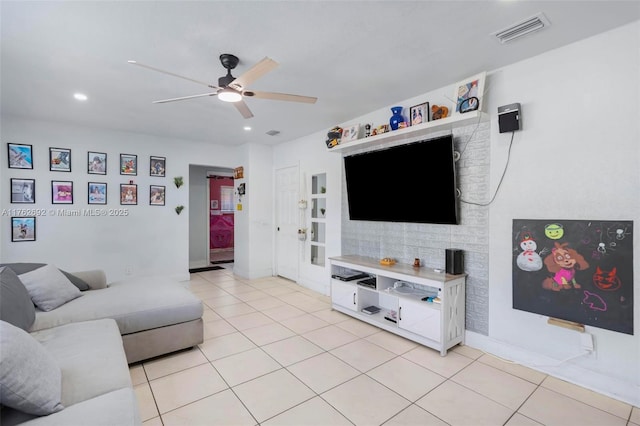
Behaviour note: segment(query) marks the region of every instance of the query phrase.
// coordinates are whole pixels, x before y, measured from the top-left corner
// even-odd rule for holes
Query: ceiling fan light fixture
[[[242,99],[242,95],[238,92],[232,89],[226,88],[224,88],[218,92],[218,99],[225,102],[237,102],[241,100]]]

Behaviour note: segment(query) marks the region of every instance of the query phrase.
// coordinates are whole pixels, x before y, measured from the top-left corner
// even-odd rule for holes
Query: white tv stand
[[[442,356],[446,355],[448,349],[458,344],[464,344],[465,304],[465,286],[466,274],[458,275],[451,275],[425,268],[398,264],[390,266],[382,266],[377,259],[351,255],[330,258],[331,268],[331,299],[333,309],[439,351]],[[333,277],[353,274],[353,272],[360,272],[376,278],[375,288],[369,288],[357,283],[363,279],[344,281]],[[378,306],[381,311],[370,315],[361,311],[368,306]],[[437,296],[441,302],[423,301],[426,296]],[[392,311],[396,313],[394,323],[384,317],[394,318]]]

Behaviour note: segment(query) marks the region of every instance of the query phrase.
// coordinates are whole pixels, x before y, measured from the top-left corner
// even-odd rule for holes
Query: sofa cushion
[[[0,267],[5,266],[9,267],[18,275],[33,271],[33,270],[38,269],[46,265],[45,263],[8,263],[6,264],[0,264]],[[82,279],[82,278],[70,273],[63,270],[60,270],[79,290],[84,291],[89,290],[90,288],[89,284]]]
[[[4,405],[30,414],[41,415],[47,415],[64,409],[61,403],[61,370],[51,354],[31,336],[23,330],[4,321],[0,321],[0,346],[2,350],[0,354],[0,402]]]
[[[32,331],[45,329],[73,322],[93,320],[103,318],[112,318],[116,320],[122,335],[168,326],[201,318],[203,311],[202,302],[189,291],[177,282],[167,278],[155,277],[146,277],[111,283],[109,288],[84,292],[82,297],[72,301],[50,312],[42,312],[36,309],[36,319],[31,329]]]
[[[70,282],[62,272],[52,265],[47,265],[24,274],[18,276],[26,288],[34,304],[40,309],[44,311],[50,311],[82,295],[79,289]]]
[[[0,319],[24,330],[28,331],[32,325],[35,319],[35,307],[26,289],[16,274],[11,268],[5,267],[0,267]]]

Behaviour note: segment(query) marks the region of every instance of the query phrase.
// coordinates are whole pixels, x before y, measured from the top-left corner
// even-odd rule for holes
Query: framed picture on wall
[[[52,195],[52,204],[73,204],[73,181],[51,181]]]
[[[164,157],[150,156],[150,176],[161,177],[165,177],[166,158]]]
[[[127,154],[120,154],[120,175],[137,175],[137,155]]]
[[[8,168],[29,169],[33,169],[33,164],[32,145],[8,143]]]
[[[95,182],[88,182],[88,204],[100,204],[102,205],[107,204],[107,183]]]
[[[11,217],[11,242],[36,241],[36,217]]]
[[[137,205],[137,184],[120,184],[120,205]]]
[[[159,206],[165,206],[165,197],[166,187],[164,186],[150,185],[150,205]]]
[[[455,84],[454,89],[454,99],[456,99],[456,105],[452,115],[460,114],[476,110],[481,110],[486,73],[484,72],[468,78]]]
[[[356,124],[345,128],[343,131],[340,143],[343,143],[353,141],[358,139],[360,127],[360,124]]]
[[[210,209],[213,210],[218,210],[219,208],[219,200],[211,200],[210,203]]]
[[[11,203],[35,203],[35,179],[24,179],[10,178],[11,196]]]
[[[105,153],[88,151],[88,174],[96,174],[107,175],[107,154]]]
[[[71,172],[71,150],[63,148],[55,148],[49,147],[49,163],[50,171],[54,171]]]

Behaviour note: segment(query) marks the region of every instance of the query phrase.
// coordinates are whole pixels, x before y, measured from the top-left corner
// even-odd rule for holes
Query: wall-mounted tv
[[[454,158],[453,137],[448,135],[436,138],[343,157],[344,160],[349,216],[351,220],[447,224],[459,224],[455,163]]]

